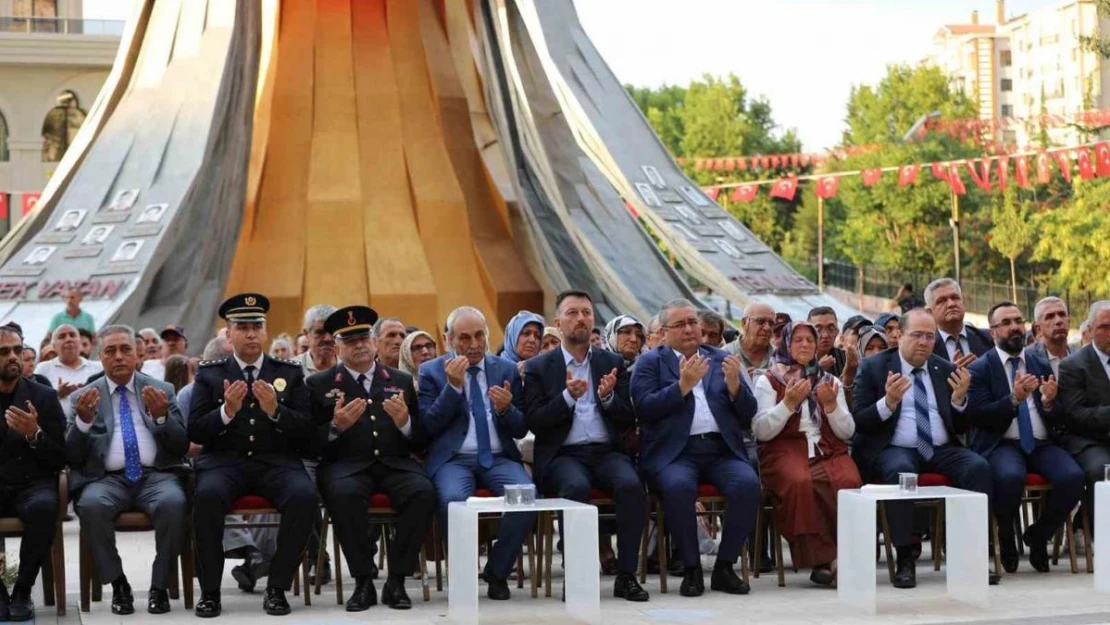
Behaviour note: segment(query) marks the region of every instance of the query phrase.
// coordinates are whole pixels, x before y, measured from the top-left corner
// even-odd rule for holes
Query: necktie
[[[954,346],[953,356],[952,360],[954,361],[959,359],[963,357],[964,355],[961,342],[958,336],[949,336],[946,341]]]
[[[1021,401],[1018,406],[1018,417],[1019,437],[1021,449],[1027,454],[1032,453],[1035,447],[1035,442],[1029,409],[1026,401]],[[1012,357],[1008,359],[1011,368],[1011,386],[1015,385],[1021,359],[1017,357]]]
[[[487,420],[487,412],[478,378],[481,369],[475,365],[468,369],[470,379],[468,397],[472,417],[474,424],[478,449],[478,457],[479,465],[486,469],[493,467],[493,459],[491,448],[489,426]]]
[[[365,374],[360,374],[357,380],[358,384],[368,393],[368,389],[366,383],[368,379]]]
[[[254,374],[256,367],[253,365],[247,365],[244,369],[246,383],[248,387],[248,392],[250,392],[252,386],[255,379]]]
[[[125,477],[132,482],[138,482],[142,477],[142,467],[135,426],[129,401],[125,386],[117,386],[116,390],[119,396],[119,415],[125,455]]]
[[[916,367],[913,371],[914,379],[914,403],[916,420],[917,438],[916,448],[924,460],[928,462],[932,459],[934,453],[927,393],[924,380],[924,370]]]

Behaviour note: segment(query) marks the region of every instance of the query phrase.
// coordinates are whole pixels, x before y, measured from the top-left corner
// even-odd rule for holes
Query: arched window
[[[43,143],[42,162],[56,162],[60,161],[75,137],[86,116],[86,112],[81,108],[76,94],[68,90],[63,92],[57,97],[56,104],[47,114],[45,118],[42,131]]]
[[[0,162],[7,162],[9,159],[8,134],[8,128],[5,117],[1,111],[0,113]]]

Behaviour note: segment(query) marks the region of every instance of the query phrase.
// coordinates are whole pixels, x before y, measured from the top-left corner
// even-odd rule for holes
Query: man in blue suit
[[[1043,475],[1052,486],[1039,519],[1027,529],[1022,539],[1029,548],[1030,564],[1039,572],[1049,572],[1047,543],[1082,496],[1085,483],[1084,473],[1069,453],[1051,441],[1053,432],[1063,419],[1062,402],[1056,402],[1057,382],[1049,364],[1025,348],[1025,325],[1020,311],[1012,302],[1004,301],[993,306],[987,314],[995,347],[970,366],[971,382],[968,394],[968,411],[973,427],[971,448],[988,459],[992,473],[991,503],[998,522],[1002,565],[1008,573],[1016,572],[1019,560],[1015,540],[1014,528],[1028,470]]]
[[[484,315],[473,307],[460,307],[451,312],[447,320],[447,337],[454,355],[444,355],[421,366],[419,378],[419,402],[423,428],[428,438],[426,469],[437,489],[439,525],[446,532],[448,503],[467,500],[479,485],[502,497],[505,485],[530,484],[532,480],[524,468],[514,438],[523,438],[527,433],[527,426],[519,406],[522,396],[521,382],[516,366],[501,358],[487,354],[488,328]],[[535,519],[534,513],[513,513],[502,518],[499,537],[482,574],[488,584],[487,594],[491,599],[506,600],[510,598],[507,577]]]
[[[715,347],[701,346],[701,334],[697,310],[688,300],[678,299],[664,305],[658,317],[665,332],[665,343],[638,358],[631,384],[633,402],[640,424],[640,458],[642,472],[650,485],[661,494],[667,522],[684,565],[684,578],[679,591],[684,596],[700,596],[704,591],[697,536],[695,506],[699,481],[713,484],[727,500],[723,531],[710,588],[733,594],[748,594],[750,586],[738,577],[733,569],[745,540],[754,526],[760,494],[760,483],[745,449],[742,432],[749,427],[757,407],[751,388],[743,379],[743,366],[739,358]]]

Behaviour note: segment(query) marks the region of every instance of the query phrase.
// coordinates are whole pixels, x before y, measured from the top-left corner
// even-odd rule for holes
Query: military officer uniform
[[[196,485],[193,522],[202,597],[196,607],[196,616],[211,617],[220,614],[220,591],[224,561],[223,539],[225,518],[237,497],[252,494],[267,498],[281,514],[276,552],[271,563],[264,607],[269,614],[284,614],[290,611],[283,592],[290,587],[318,509],[318,494],[301,461],[304,446],[313,434],[308,394],[300,364],[262,354],[249,364],[236,352],[230,357],[200,363],[194,383],[188,426],[189,439],[204,448],[196,462]],[[221,317],[231,324],[264,322],[270,304],[262,294],[243,294],[227,299],[218,310]],[[230,416],[224,408],[225,382],[245,381],[249,390],[238,412]],[[271,417],[264,412],[251,387],[255,379],[270,383],[277,396],[277,409]]]
[[[362,374],[343,363],[312,375],[307,381],[314,420],[318,428],[316,441],[323,453],[318,470],[318,483],[347,560],[349,570],[356,581],[356,589],[347,604],[347,611],[361,611],[377,602],[371,577],[372,545],[367,539],[369,528],[368,505],[372,493],[384,493],[397,513],[394,537],[388,551],[388,580],[382,592],[382,602],[393,608],[406,609],[412,606],[404,590],[404,579],[410,575],[436,506],[435,490],[423,467],[411,455],[424,447],[422,430],[419,425],[418,404],[412,377],[403,371],[389,367],[378,361]],[[364,305],[339,309],[325,320],[325,327],[340,343],[367,337],[377,318],[376,312]],[[356,398],[369,400],[365,411],[352,425],[342,430],[332,421],[339,400],[347,404]],[[384,407],[384,401],[395,395],[401,395],[408,409],[408,422],[399,428]]]

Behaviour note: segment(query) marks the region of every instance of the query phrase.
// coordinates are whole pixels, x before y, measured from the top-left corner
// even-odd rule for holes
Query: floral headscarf
[[[884,344],[884,350],[890,348],[890,342],[884,331],[880,328],[876,326],[869,329],[860,336],[857,345],[858,353],[861,360],[865,357],[864,355],[867,346],[873,338],[880,338]]]
[[[436,341],[430,334],[422,330],[417,330],[408,334],[403,341],[400,349],[399,360],[399,368],[408,373],[416,378],[419,374],[418,369],[412,355],[412,345],[418,337],[425,337],[435,345]]]
[[[620,354],[617,345],[617,341],[620,330],[626,327],[633,326],[638,326],[643,333],[645,331],[643,324],[633,316],[629,315],[621,315],[612,319],[605,327],[602,334],[603,346],[606,350],[615,353]]]
[[[811,418],[816,418],[818,403],[816,397],[816,388],[821,382],[835,379],[817,365],[816,350],[813,359],[810,363],[798,363],[790,353],[790,347],[794,333],[803,328],[811,332],[816,342],[818,334],[814,326],[804,321],[793,321],[784,326],[782,340],[771,356],[771,366],[768,372],[786,387],[798,380],[809,379],[811,386],[810,392],[806,399],[810,412]]]
[[[540,328],[541,334],[545,325],[545,319],[541,316],[537,314],[526,310],[522,310],[512,317],[505,328],[502,357],[511,362],[516,363],[522,360],[516,351],[516,346],[520,336],[526,326],[531,323],[537,324]]]

